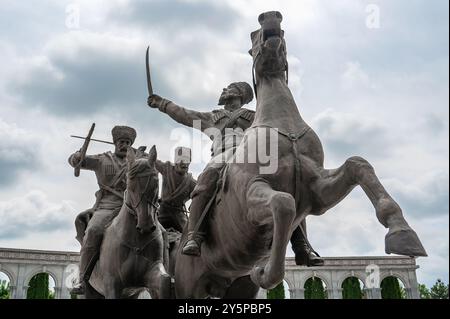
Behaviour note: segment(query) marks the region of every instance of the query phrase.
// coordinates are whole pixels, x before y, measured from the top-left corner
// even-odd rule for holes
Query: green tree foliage
[[[316,277],[314,277],[308,279],[305,284],[305,299],[327,299],[327,294],[325,290],[324,285],[321,279]]]
[[[449,299],[449,287],[448,283],[446,286],[445,284],[441,279],[437,279],[436,283],[431,287],[430,291],[430,295],[431,299]]]
[[[355,277],[349,277],[344,280],[344,281],[342,285],[343,291],[343,299],[362,299],[363,297],[363,293],[361,290],[359,279]]]
[[[49,275],[45,273],[40,273],[36,275],[30,280],[28,291],[27,289],[27,299],[49,299],[50,292],[49,289]]]
[[[402,289],[399,282],[397,278],[392,276],[389,276],[384,279],[381,283],[381,293],[382,299],[403,299],[403,297],[404,293],[402,293]]]
[[[267,291],[267,299],[285,299],[285,294],[284,285],[282,281],[280,284],[279,284],[274,288]]]
[[[418,287],[419,291],[420,299],[430,299],[431,297],[431,295],[429,289],[423,284],[419,284]]]
[[[5,280],[1,281],[0,282],[0,299],[9,299],[10,297],[10,292],[9,283]]]

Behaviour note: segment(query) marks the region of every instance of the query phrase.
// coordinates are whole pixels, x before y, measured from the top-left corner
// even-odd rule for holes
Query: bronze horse
[[[236,151],[235,158],[242,158],[261,148],[269,149],[275,143],[277,151],[277,168],[274,172],[264,173],[262,160],[229,163],[222,187],[218,194],[219,201],[207,225],[208,238],[203,244],[201,257],[184,256],[178,252],[175,273],[176,298],[254,298],[260,287],[269,289],[274,287],[284,279],[286,247],[293,231],[307,215],[321,215],[345,198],[355,186],[360,185],[375,208],[376,215],[381,224],[389,229],[385,239],[385,252],[411,256],[426,256],[426,252],[416,234],[407,223],[399,206],[387,192],[378,179],[372,166],[362,157],[351,157],[338,169],[325,169],[323,148],[317,135],[303,120],[287,84],[287,58],[284,34],[280,25],[283,16],[278,12],[266,12],[259,16],[260,29],[251,34],[252,47],[249,53],[253,56],[255,92],[257,96],[256,114],[252,127],[247,130],[244,139]],[[186,234],[182,234],[182,245],[186,240]]]
[[[164,261],[162,227],[156,219],[156,204],[158,197],[158,173],[155,168],[155,162],[157,155],[155,145],[149,152],[149,157],[136,159],[135,152],[130,148],[127,153],[127,163],[128,167],[127,180],[127,188],[124,198],[124,202],[118,215],[106,229],[100,252],[100,256],[91,276],[88,287],[86,287],[86,298],[103,298],[111,299],[135,297],[146,289],[152,298],[170,298],[170,278],[163,265]]]

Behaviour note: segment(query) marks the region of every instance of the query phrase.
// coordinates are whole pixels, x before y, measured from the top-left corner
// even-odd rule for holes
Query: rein
[[[148,174],[140,174],[135,176],[137,177],[150,176],[147,180],[146,185],[144,191],[139,195],[141,195],[137,204],[135,205],[129,202],[130,197],[128,196],[128,192],[129,191],[125,190],[124,197],[125,198],[124,203],[128,213],[130,213],[133,217],[137,218],[137,214],[136,210],[143,200],[144,200],[154,208],[153,213],[159,208],[159,204],[155,200],[149,201],[145,195],[147,192],[150,184],[151,174],[147,173]],[[158,232],[154,231],[147,242],[143,246],[139,247],[133,246],[129,244],[124,241],[121,242],[122,245],[128,248],[136,254],[140,256],[150,262],[152,262],[152,266],[161,261],[159,260],[153,261],[144,256],[143,253],[146,247],[155,240],[158,239]],[[157,222],[157,218],[156,213],[154,217],[155,222]]]
[[[158,209],[159,208],[159,204],[155,201],[148,201],[148,198],[144,195],[147,193],[150,182],[150,178],[151,174],[140,174],[142,175],[138,175],[135,177],[150,176],[147,180],[145,188],[141,195],[137,204],[135,205],[129,202],[128,190],[125,190],[124,195],[124,203],[127,208],[129,213],[134,216],[137,217],[136,209],[141,203],[144,198],[145,197],[146,201],[151,205],[152,205],[154,209]]]
[[[255,98],[257,98],[257,85],[255,71],[255,67],[256,61],[259,56],[261,53],[261,45],[258,45],[258,50],[256,54],[253,59],[252,72],[252,77],[253,87],[255,94]],[[285,72],[286,78],[286,85],[288,85],[289,75],[289,67],[288,62],[286,57],[285,62],[285,70],[283,71],[270,72],[269,74],[276,74],[281,72]],[[283,52],[287,55],[286,49],[285,46]],[[260,39],[262,36],[261,31],[260,33]]]

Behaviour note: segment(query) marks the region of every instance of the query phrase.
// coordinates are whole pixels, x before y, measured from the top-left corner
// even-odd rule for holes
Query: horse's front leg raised
[[[166,271],[162,262],[156,262],[148,271],[145,278],[146,286],[151,290],[152,298],[157,299],[169,299],[171,296],[171,277]]]
[[[350,157],[342,166],[337,169],[331,170],[322,170],[320,178],[311,185],[313,191],[320,206],[317,211],[312,213],[322,213],[339,203],[355,186],[360,185],[374,206],[378,220],[389,230],[385,239],[385,250],[388,254],[392,253],[409,256],[427,256],[427,255],[416,233],[408,224],[403,216],[401,208],[399,206],[388,193],[378,179],[372,166],[364,159],[360,157]]]
[[[291,226],[295,218],[296,212],[295,200],[290,194],[273,190],[267,183],[260,181],[256,181],[249,186],[247,193],[247,204],[249,208],[249,219],[251,223],[264,225],[273,223],[273,238],[269,260],[264,267],[255,267],[250,274],[252,281],[257,285],[265,289],[269,289],[273,288],[283,280],[285,271],[285,261],[286,249],[291,236]]]

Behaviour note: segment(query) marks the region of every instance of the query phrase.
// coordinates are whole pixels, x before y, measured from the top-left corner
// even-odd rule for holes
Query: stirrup
[[[200,246],[195,240],[192,239],[187,241],[182,250],[182,254],[186,255],[195,256],[199,256],[201,255]]]
[[[295,255],[295,259],[296,265],[311,267],[316,266],[322,266],[324,263],[324,259],[322,258],[308,247],[303,247],[305,248],[300,251],[296,250]]]

